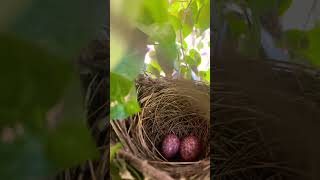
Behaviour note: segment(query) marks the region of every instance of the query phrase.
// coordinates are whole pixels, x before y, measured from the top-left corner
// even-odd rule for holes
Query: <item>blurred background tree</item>
[[[111,119],[123,119],[139,111],[134,85],[134,80],[138,74],[147,73],[153,77],[163,76],[177,78],[181,78],[205,81],[210,84],[210,0],[204,0],[173,1],[163,0],[141,0],[132,2],[120,0],[121,1],[111,1],[111,56],[110,60],[111,64]]]
[[[319,20],[316,15],[320,10],[317,0],[310,1],[301,3],[301,2],[289,0],[273,0],[269,1],[253,0],[237,0],[225,1],[215,0],[214,22],[215,48],[220,49],[221,45],[227,43],[229,47],[228,50],[235,50],[245,56],[253,58],[262,57],[269,59],[284,61],[319,67],[320,63],[319,54],[315,49],[319,48],[318,40],[320,35],[318,22]],[[300,24],[294,26],[290,19],[300,19]],[[295,10],[295,13],[291,13]]]
[[[37,0],[29,0],[17,1],[0,1],[0,53],[1,63],[0,70],[1,74],[0,107],[0,179],[22,180],[27,179],[48,179],[62,169],[76,165],[96,156],[97,152],[89,131],[86,125],[82,94],[80,87],[79,74],[74,63],[81,49],[87,46],[90,40],[95,38],[106,20],[106,13],[107,1],[71,0],[72,1],[52,0],[45,1]]]

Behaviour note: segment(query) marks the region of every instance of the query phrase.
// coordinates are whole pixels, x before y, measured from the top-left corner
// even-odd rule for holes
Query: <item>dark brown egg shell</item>
[[[164,137],[164,138],[161,145],[161,150],[162,154],[165,158],[169,160],[172,159],[178,154],[180,146],[180,141],[178,137],[174,134],[169,134]]]
[[[192,135],[185,137],[181,140],[180,145],[180,155],[182,160],[190,162],[190,161],[194,161],[198,160],[199,154],[200,156],[201,148],[200,142],[199,139],[195,136]]]

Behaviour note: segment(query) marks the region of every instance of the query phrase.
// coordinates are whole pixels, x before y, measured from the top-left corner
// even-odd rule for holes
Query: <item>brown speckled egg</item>
[[[162,154],[165,158],[169,160],[175,157],[179,150],[180,145],[180,141],[178,137],[174,134],[169,134],[165,136],[162,142],[161,149]]]
[[[196,161],[198,158],[200,154],[201,149],[200,145],[200,141],[199,140],[196,136],[191,135],[186,137],[185,137],[181,140],[180,149],[180,155],[183,161]]]

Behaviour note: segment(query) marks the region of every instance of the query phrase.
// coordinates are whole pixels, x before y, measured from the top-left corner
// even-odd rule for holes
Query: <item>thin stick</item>
[[[165,172],[157,169],[150,165],[149,165],[147,161],[144,161],[139,159],[130,153],[126,152],[122,150],[118,150],[118,155],[128,161],[136,168],[140,170],[145,174],[159,180],[175,180]]]
[[[89,159],[88,163],[90,168],[90,172],[92,179],[93,180],[97,180],[95,174],[95,172],[94,172],[92,163]]]

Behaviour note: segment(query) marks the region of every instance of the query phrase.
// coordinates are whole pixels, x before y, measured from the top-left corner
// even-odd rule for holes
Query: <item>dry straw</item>
[[[125,150],[159,170],[165,172],[173,178],[179,178],[186,177],[189,179],[202,179],[209,178],[210,170],[210,165],[209,126],[210,101],[209,90],[209,86],[203,83],[195,81],[171,79],[167,78],[161,78],[153,79],[148,76],[140,76],[137,80],[137,87],[138,99],[141,106],[141,112],[126,121],[114,121],[111,123],[118,137],[123,144]],[[200,140],[202,147],[202,152],[198,162],[181,162],[178,158],[174,161],[169,161],[164,158],[159,150],[161,142],[165,135],[170,133],[174,133],[180,138],[191,134],[197,136]]]

